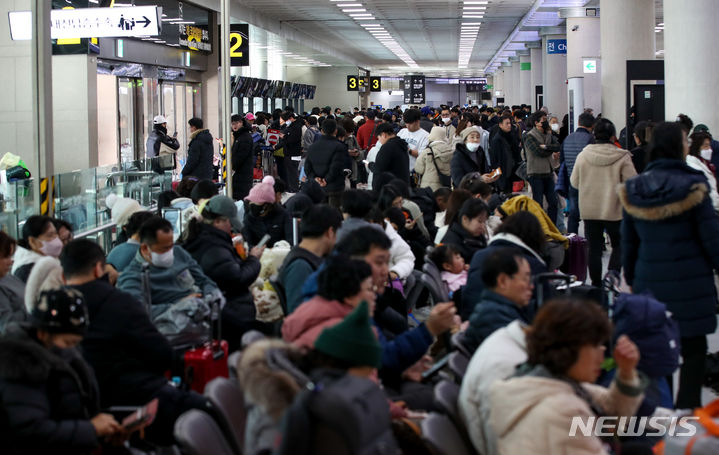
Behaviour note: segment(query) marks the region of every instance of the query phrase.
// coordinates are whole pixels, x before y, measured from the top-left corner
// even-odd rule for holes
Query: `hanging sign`
[[[230,67],[238,67],[249,66],[249,24],[232,24],[230,27]]]
[[[52,39],[69,39],[76,38],[156,36],[160,34],[162,8],[155,6],[137,6],[133,7],[97,8],[55,9],[51,11],[50,27]]]
[[[381,77],[370,77],[370,91],[373,92],[381,92]]]
[[[359,87],[363,85],[363,79],[358,76],[352,75],[348,75],[347,78],[347,91],[359,91]]]

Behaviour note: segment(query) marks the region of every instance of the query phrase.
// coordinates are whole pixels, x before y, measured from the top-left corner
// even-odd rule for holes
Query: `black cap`
[[[83,294],[76,289],[67,287],[42,292],[38,298],[32,312],[32,323],[35,328],[47,330],[52,333],[70,333],[83,335],[89,323],[87,306]]]

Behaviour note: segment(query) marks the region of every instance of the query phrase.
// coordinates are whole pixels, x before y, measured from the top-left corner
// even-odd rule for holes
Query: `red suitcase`
[[[202,394],[207,383],[217,377],[229,377],[228,358],[228,345],[227,341],[221,339],[220,308],[218,301],[213,306],[211,313],[211,318],[210,322],[211,340],[200,347],[192,349],[186,352],[184,356],[185,372],[185,382],[189,385],[192,390]]]

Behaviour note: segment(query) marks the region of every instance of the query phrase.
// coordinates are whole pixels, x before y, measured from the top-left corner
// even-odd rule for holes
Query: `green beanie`
[[[371,366],[377,368],[381,366],[382,349],[370,324],[368,305],[364,301],[353,310],[343,321],[334,326],[324,329],[315,342],[314,348],[318,351],[331,357],[344,361],[353,366]]]

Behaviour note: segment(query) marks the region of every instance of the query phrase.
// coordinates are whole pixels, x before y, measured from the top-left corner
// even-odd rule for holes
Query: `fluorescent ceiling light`
[[[379,24],[359,24],[363,27],[368,28],[381,28],[383,27]]]
[[[366,12],[367,10],[363,8],[352,8],[348,9],[342,9],[342,12],[351,13],[355,13]]]
[[[478,5],[486,5],[490,2],[486,1],[465,1],[463,2],[466,6],[467,4]]]
[[[341,3],[336,5],[341,8],[346,7],[360,7],[363,5],[360,3]]]
[[[481,22],[464,22],[460,24],[463,26],[480,26],[481,24]]]
[[[464,10],[482,10],[482,11],[487,9],[486,7],[474,6],[464,6]]]

